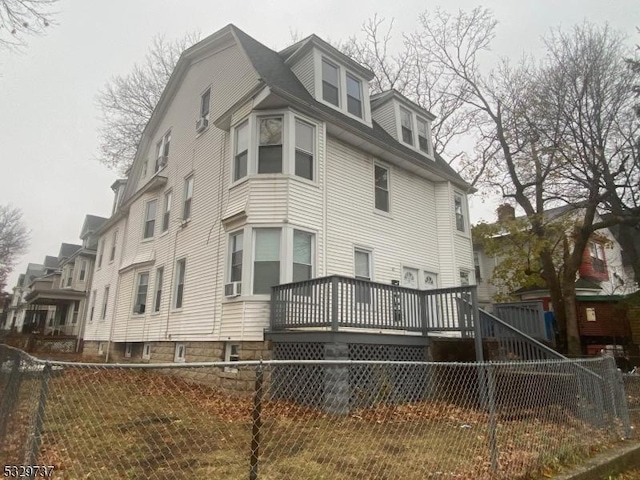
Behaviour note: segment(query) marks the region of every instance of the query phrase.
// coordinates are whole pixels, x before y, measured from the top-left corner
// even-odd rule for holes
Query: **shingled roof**
[[[371,127],[336,110],[316,100],[306,89],[285,62],[281,55],[262,44],[235,26],[230,25],[241,45],[255,69],[264,82],[276,93],[280,92],[300,102],[322,114],[323,118],[332,117],[347,125],[350,130],[364,137],[399,151],[421,165],[465,187],[471,188],[454,169],[439,155],[435,153],[435,162],[426,158],[421,154],[401,144],[373,120]]]

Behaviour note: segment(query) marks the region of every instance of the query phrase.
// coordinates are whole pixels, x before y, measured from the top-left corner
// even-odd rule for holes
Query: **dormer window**
[[[334,105],[339,107],[339,72],[338,67],[330,63],[326,59],[322,59],[322,92],[324,100]]]
[[[403,142],[413,146],[414,145],[413,140],[412,113],[407,110],[401,107],[400,108],[401,125],[402,139]]]
[[[346,74],[347,96],[347,109],[349,113],[358,117],[362,118],[362,93],[361,82],[350,74]]]
[[[429,131],[427,122],[417,117],[418,142],[419,149],[426,154],[430,154],[429,147],[429,138],[428,131]]]

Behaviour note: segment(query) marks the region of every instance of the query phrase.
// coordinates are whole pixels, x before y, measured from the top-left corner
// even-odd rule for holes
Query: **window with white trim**
[[[427,154],[430,154],[429,135],[429,130],[428,123],[420,118],[417,118],[418,143],[418,146],[421,151]]]
[[[479,282],[482,278],[480,261],[478,252],[474,252],[474,264],[475,276],[476,282]]]
[[[225,342],[224,362],[238,362],[240,359],[240,344],[229,342]],[[223,369],[227,372],[237,372],[237,368],[227,366]]]
[[[183,304],[184,288],[185,283],[186,265],[186,259],[181,259],[176,262],[175,289],[174,308],[178,309],[182,308]]]
[[[340,92],[339,87],[339,70],[337,66],[322,58],[322,96],[323,100],[339,107]]]
[[[413,137],[413,133],[412,116],[411,112],[400,106],[401,131],[402,137],[403,142],[412,146],[414,145]]]
[[[101,319],[104,320],[106,319],[107,310],[109,295],[109,291],[110,287],[105,285],[103,297],[102,312]]]
[[[292,257],[293,261],[292,282],[296,282],[310,280],[313,276],[313,245],[314,235],[308,232],[299,230],[293,230],[293,253]]]
[[[460,286],[466,286],[470,285],[470,272],[467,270],[462,270],[462,268],[459,272],[459,276]]]
[[[151,344],[149,343],[145,343],[143,344],[142,355],[142,359],[145,360],[149,360],[151,357]]]
[[[236,181],[247,176],[249,139],[249,130],[248,121],[245,121],[235,129],[235,150],[233,170],[233,181]]]
[[[232,282],[242,282],[243,251],[244,233],[241,231],[230,235],[230,241],[229,248],[230,246],[229,281]]]
[[[464,203],[463,196],[456,192],[454,195],[454,209],[455,215],[456,229],[461,232],[466,232],[466,223]]]
[[[306,122],[296,118],[295,123],[295,175],[305,178],[309,180],[314,180],[314,174],[315,127]]]
[[[162,293],[163,285],[164,267],[160,267],[156,269],[155,284],[154,308],[154,312],[159,312],[161,307]]]
[[[210,102],[211,88],[209,88],[201,95],[200,110],[200,118],[208,120],[209,116],[210,106]]]
[[[390,212],[389,203],[389,169],[376,164],[374,164],[374,168],[375,184],[374,188],[375,192],[375,209],[386,212]]]
[[[132,343],[128,342],[125,343],[124,356],[126,358],[131,358],[132,354]]]
[[[143,239],[152,238],[154,235],[156,214],[157,200],[153,200],[147,202],[145,210],[145,219],[144,226]]]
[[[118,229],[113,232],[112,238],[112,242],[110,256],[110,262],[114,261],[115,258],[116,248],[118,237]]]
[[[162,232],[166,232],[169,228],[170,213],[172,200],[172,191],[169,191],[164,194],[163,209]]]
[[[362,109],[362,85],[360,81],[351,74],[347,73],[346,76],[347,104],[347,111],[353,115],[362,118],[363,114]]]
[[[79,281],[84,281],[86,277],[86,273],[88,265],[88,264],[87,260],[82,260],[81,262],[81,266],[79,278]]]
[[[154,172],[157,172],[165,166],[167,165],[169,156],[171,137],[171,131],[169,130],[156,145],[156,156]]]
[[[76,325],[78,320],[80,304],[80,300],[75,300],[73,306],[72,321],[72,325]]]
[[[133,313],[138,314],[144,314],[146,310],[149,276],[149,272],[143,272],[138,274],[136,290],[136,295],[134,305]]]
[[[97,290],[93,290],[92,295],[91,305],[89,318],[89,322],[93,322],[95,309],[96,300],[97,294]]]
[[[257,169],[257,173],[262,174],[279,173],[283,173],[283,116],[259,118],[259,139]]]
[[[371,252],[360,248],[354,248],[354,268],[355,278],[359,280],[365,280],[370,281],[372,280],[371,271]],[[356,284],[355,297],[356,303],[370,303],[371,299],[371,290],[368,285]]]
[[[70,287],[72,285],[74,272],[74,267],[72,266],[68,266],[67,269],[66,287]]]
[[[104,238],[100,240],[100,242],[98,251],[97,264],[97,268],[101,268],[104,251],[105,238],[104,240]]]
[[[194,179],[193,175],[185,179],[184,190],[183,215],[183,220],[187,220],[191,218],[192,205],[193,189]]]
[[[185,362],[186,358],[186,345],[181,343],[177,343],[175,346],[174,358],[174,362]]]
[[[259,228],[253,230],[254,234],[254,253],[253,276],[253,294],[270,294],[272,286],[280,284],[280,252],[281,236],[282,230],[279,228]]]

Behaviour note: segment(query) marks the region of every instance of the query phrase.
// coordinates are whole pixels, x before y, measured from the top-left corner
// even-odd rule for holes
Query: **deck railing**
[[[334,331],[344,328],[360,328],[376,330],[397,330],[422,333],[435,332],[457,332],[463,336],[471,336],[474,326],[476,286],[469,286],[428,290],[419,290],[395,285],[379,283],[336,275],[274,286],[271,297],[271,331],[277,331],[300,328],[323,328]]]

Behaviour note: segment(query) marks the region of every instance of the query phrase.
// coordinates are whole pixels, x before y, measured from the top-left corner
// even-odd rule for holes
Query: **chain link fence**
[[[611,359],[531,362],[471,363],[291,361],[124,365],[44,362],[11,347],[0,346],[0,456],[5,466],[23,468],[26,475],[43,476],[42,466],[55,478],[134,478],[155,479],[196,478],[281,480],[286,479],[515,479],[538,478],[559,464],[576,461],[631,434],[622,378]]]

